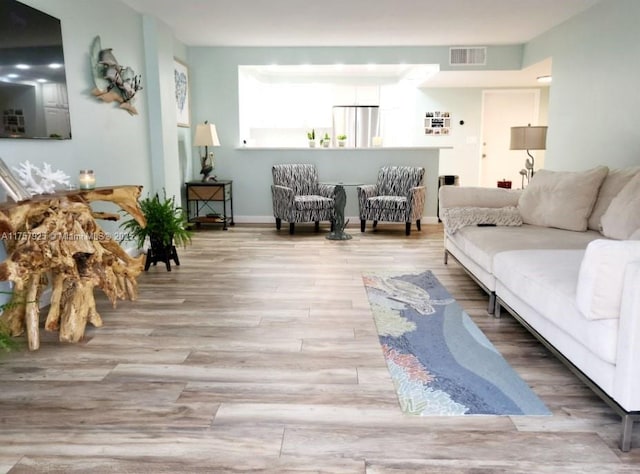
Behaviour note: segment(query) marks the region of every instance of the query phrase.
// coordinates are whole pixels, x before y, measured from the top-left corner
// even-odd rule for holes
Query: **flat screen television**
[[[61,27],[60,20],[15,0],[0,0],[0,138],[71,139],[71,132]]]

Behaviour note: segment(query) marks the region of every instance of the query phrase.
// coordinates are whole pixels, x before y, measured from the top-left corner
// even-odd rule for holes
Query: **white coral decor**
[[[18,168],[13,169],[17,172],[20,183],[32,194],[50,194],[55,192],[56,184],[67,186],[71,183],[69,181],[70,177],[60,170],[53,171],[51,167],[48,163],[43,163],[42,169],[39,169],[34,165],[28,161],[24,163],[20,164]]]

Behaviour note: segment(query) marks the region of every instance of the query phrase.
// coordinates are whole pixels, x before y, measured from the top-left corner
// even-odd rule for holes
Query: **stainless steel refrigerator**
[[[372,138],[380,135],[379,112],[379,106],[333,106],[333,146],[337,146],[337,137],[341,135],[347,135],[346,144],[347,147],[366,148],[372,146]]]

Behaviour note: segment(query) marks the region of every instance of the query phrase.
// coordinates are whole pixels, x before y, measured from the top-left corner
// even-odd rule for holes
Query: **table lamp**
[[[216,176],[209,177],[214,168],[215,164],[213,151],[209,152],[208,147],[216,147],[220,145],[215,125],[209,124],[207,120],[202,124],[197,125],[194,141],[193,145],[199,147],[205,147],[205,154],[200,156],[201,165],[202,183],[210,179],[214,181],[216,180]]]
[[[527,184],[535,173],[534,168],[534,157],[529,150],[546,150],[546,144],[547,126],[529,126],[523,126],[511,127],[511,133],[510,150],[526,150],[528,157],[525,162],[525,169],[521,170],[520,174],[527,178]]]

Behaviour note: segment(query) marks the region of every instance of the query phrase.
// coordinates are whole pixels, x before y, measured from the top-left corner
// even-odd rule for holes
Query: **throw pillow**
[[[466,226],[475,225],[522,226],[522,219],[517,208],[513,206],[498,208],[462,207],[457,207],[447,208],[442,211],[442,219],[447,233],[452,235],[459,229]]]
[[[619,193],[622,189],[636,174],[640,172],[640,167],[633,167],[631,168],[617,169],[609,170],[608,174],[605,178],[600,189],[594,208],[588,222],[588,227],[590,230],[601,231],[601,216],[605,213],[611,202]]]
[[[600,239],[589,243],[580,267],[576,293],[576,304],[585,318],[592,320],[618,318],[621,306],[625,271],[626,266],[630,261],[640,259],[640,241],[616,241]]]
[[[602,229],[602,234],[607,237],[615,239],[629,239],[632,234],[640,227],[640,172],[635,177],[630,180],[612,201],[601,219]]]
[[[603,165],[583,172],[564,172],[545,170],[540,170],[536,173],[527,187],[519,198],[518,207],[524,223],[547,227],[552,227],[576,231],[586,231],[588,218],[592,211],[601,185],[609,169]]]

